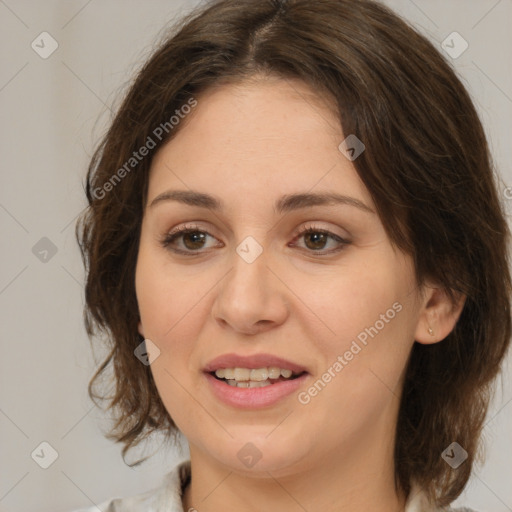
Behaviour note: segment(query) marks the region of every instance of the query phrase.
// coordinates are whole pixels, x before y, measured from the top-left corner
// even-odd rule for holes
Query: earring
[[[429,325],[428,331],[431,336],[434,336],[434,332],[430,326]]]

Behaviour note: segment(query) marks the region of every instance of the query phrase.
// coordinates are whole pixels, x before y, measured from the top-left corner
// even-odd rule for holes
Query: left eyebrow
[[[297,193],[284,195],[276,201],[274,208],[276,212],[280,214],[313,206],[332,205],[340,204],[355,207],[367,213],[375,214],[374,210],[361,201],[355,198],[335,193]],[[170,190],[159,195],[150,202],[150,209],[160,202],[171,201],[180,202],[187,205],[205,208],[215,211],[219,211],[223,209],[223,201],[214,196],[196,191]]]
[[[278,213],[284,213],[303,208],[321,205],[333,205],[340,204],[355,207],[365,212],[375,214],[374,210],[361,201],[355,198],[335,193],[299,193],[297,194],[283,195],[276,203],[275,208]]]

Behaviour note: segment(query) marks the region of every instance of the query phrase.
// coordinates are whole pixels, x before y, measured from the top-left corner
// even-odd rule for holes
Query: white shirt
[[[182,503],[182,494],[190,476],[190,459],[180,463],[170,472],[166,475],[158,488],[131,497],[119,498],[112,498],[96,506],[85,509],[81,509],[73,512],[98,512],[98,507],[105,512],[185,512]],[[427,502],[426,495],[418,488],[413,485],[406,504],[405,512],[475,512],[470,509],[464,508],[454,509],[450,508],[440,509]]]

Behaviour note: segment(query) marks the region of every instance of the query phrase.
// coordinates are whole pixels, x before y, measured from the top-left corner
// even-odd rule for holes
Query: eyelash
[[[191,227],[184,229],[179,228],[165,235],[161,243],[163,247],[176,253],[185,255],[191,257],[205,253],[205,250],[199,250],[195,251],[191,250],[184,250],[173,247],[170,246],[174,241],[187,234],[194,233],[200,233],[205,234],[214,238],[212,235],[196,226],[191,226]],[[326,235],[340,244],[337,248],[328,250],[320,250],[316,251],[308,248],[300,248],[316,255],[324,255],[337,253],[344,249],[344,247],[350,244],[350,242],[327,230],[313,226],[308,226],[294,233],[294,242],[301,237],[309,233],[321,233]]]

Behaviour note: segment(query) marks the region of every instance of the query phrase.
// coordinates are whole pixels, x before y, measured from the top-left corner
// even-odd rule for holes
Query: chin
[[[302,445],[298,442],[293,443],[288,440],[284,443],[280,443],[278,437],[272,442],[264,437],[256,439],[246,435],[244,440],[238,440],[231,443],[220,451],[217,445],[215,452],[210,452],[218,461],[229,469],[239,474],[256,478],[269,478],[269,473],[273,476],[285,476],[295,473],[299,468],[301,459],[305,458],[298,453],[297,446]]]

